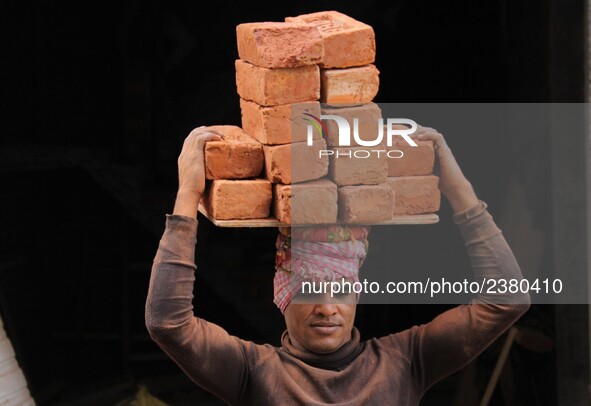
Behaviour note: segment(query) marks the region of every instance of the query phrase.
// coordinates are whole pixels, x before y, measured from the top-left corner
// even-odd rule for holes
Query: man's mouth
[[[311,326],[316,333],[328,335],[332,334],[337,331],[340,326],[340,324],[332,322],[315,322],[317,323],[312,323]]]

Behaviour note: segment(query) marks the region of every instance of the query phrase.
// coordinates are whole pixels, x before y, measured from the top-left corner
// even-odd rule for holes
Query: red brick
[[[291,207],[292,185],[274,184],[273,187],[273,213],[276,218],[283,223],[291,223]]]
[[[273,146],[264,146],[265,164],[266,179],[274,183],[288,184],[307,181],[324,177],[328,172],[328,157],[325,156],[319,157],[319,152],[326,149],[326,142],[322,139],[314,142],[312,146],[308,146],[306,142],[302,142]]]
[[[240,99],[241,112],[242,118],[242,125],[245,131],[254,137],[260,142],[266,145],[274,145],[285,144],[293,142],[307,141],[307,123],[304,119],[306,113],[319,117],[320,115],[320,103],[316,101],[265,107],[245,99]],[[321,134],[313,130],[313,138],[317,139],[321,138]]]
[[[336,223],[338,211],[337,198],[337,186],[325,178],[291,185],[284,185],[278,184],[274,185],[275,190],[274,197],[274,213],[276,218],[283,223],[296,224],[331,224]]]
[[[208,212],[216,219],[222,220],[237,219],[244,219],[265,218],[269,217],[271,203],[272,201],[272,186],[270,182],[264,179],[256,179],[254,180],[214,180],[209,184],[203,199],[203,203]]]
[[[272,68],[287,68],[318,64],[322,61],[324,52],[322,36],[316,27],[304,23],[259,22],[255,23],[247,23],[238,25],[236,29],[237,37],[238,52],[240,59],[261,67]]]
[[[351,130],[350,134],[351,146],[360,146],[353,137],[354,119],[358,118],[358,133],[361,139],[365,141],[371,141],[377,138],[379,130],[381,114],[381,110],[377,104],[373,103],[358,105],[321,105],[321,111],[322,115],[337,115],[344,118],[348,121]],[[323,122],[327,130],[328,143],[332,146],[339,147],[339,129],[336,121],[331,119],[325,119]]]
[[[305,66],[294,68],[279,68],[273,69],[258,67],[242,60],[236,60],[235,64],[236,70],[236,79],[237,91],[241,98],[253,101],[261,105],[270,106],[318,100],[320,96],[320,77],[318,65]]]
[[[370,103],[376,95],[379,89],[379,70],[373,65],[366,65],[361,67],[348,68],[344,69],[335,69],[321,70],[321,95],[320,100],[324,103]]]
[[[339,218],[346,223],[376,223],[393,219],[393,212],[395,205],[395,195],[387,182],[377,185],[345,186],[339,188],[338,192],[339,206]]]
[[[432,175],[427,176],[414,176],[388,177],[388,183],[394,192],[396,197],[394,215],[405,215],[431,213],[438,211],[440,207],[440,192],[438,187],[439,177]]]
[[[369,64],[374,62],[376,52],[375,35],[372,27],[343,14],[335,11],[324,11],[292,17],[288,17],[284,20],[288,22],[305,22],[318,28],[324,40],[324,54],[322,66],[326,68],[342,68]]]
[[[388,158],[388,176],[411,176],[428,175],[433,173],[435,159],[433,141],[423,141],[415,140],[417,147],[410,146],[404,139],[400,139],[397,135],[397,139],[394,139],[391,147],[386,147],[387,150],[397,150],[402,151],[404,155],[400,158]],[[399,156],[395,155],[392,152],[392,156]]]
[[[224,135],[224,141],[211,141],[206,143],[205,150],[206,179],[242,179],[258,177],[262,172],[264,161],[263,149],[261,144],[243,131],[240,127],[225,125],[219,126],[211,126],[209,129],[215,130]]]
[[[386,182],[388,167],[387,158],[384,152],[378,154],[374,149],[365,147],[344,147],[342,148],[332,148],[334,154],[330,155],[329,176],[331,180],[340,186],[348,185],[373,184],[378,184]]]

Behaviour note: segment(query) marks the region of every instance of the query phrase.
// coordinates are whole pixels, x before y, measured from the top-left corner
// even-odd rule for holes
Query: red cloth
[[[358,272],[367,254],[370,227],[319,226],[311,227],[280,228],[276,243],[277,247],[274,283],[274,302],[283,313],[286,307],[297,293],[301,290],[302,282],[306,280],[320,281],[324,280],[337,281],[343,278],[358,282]]]

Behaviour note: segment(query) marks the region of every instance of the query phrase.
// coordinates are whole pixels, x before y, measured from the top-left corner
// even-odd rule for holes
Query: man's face
[[[332,298],[327,294],[304,298],[297,296],[286,308],[284,314],[290,340],[297,349],[311,351],[317,353],[330,353],[336,351],[344,344],[350,340],[356,311],[356,295],[352,293],[347,296],[341,296],[337,298]]]

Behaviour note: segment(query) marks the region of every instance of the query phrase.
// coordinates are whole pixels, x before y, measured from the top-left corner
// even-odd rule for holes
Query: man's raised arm
[[[462,305],[443,313],[429,323],[412,329],[412,339],[408,351],[412,354],[411,358],[413,374],[417,385],[424,391],[435,382],[464,366],[477,356],[526,312],[530,304],[529,294],[523,293],[487,295],[486,291],[473,298],[470,305]],[[441,134],[431,128],[420,128],[413,136],[420,140],[433,140],[438,162],[439,188],[452,207],[454,213],[453,220],[458,226],[463,237],[473,272],[475,281],[480,282],[484,278],[490,279],[521,280],[522,274],[518,264],[500,229],[496,225],[488,212],[486,203],[478,199],[470,183],[465,177]],[[445,269],[440,269],[439,273],[445,276]]]
[[[166,216],[166,227],[154,260],[145,310],[145,322],[151,337],[183,370],[196,383],[231,404],[238,403],[246,378],[246,360],[240,340],[231,336],[220,327],[194,316],[192,302],[196,268],[194,259],[197,228],[197,208],[205,187],[204,156],[204,146],[206,141],[222,139],[219,135],[207,131],[206,127],[199,127],[191,132],[185,140],[178,162],[179,172],[179,186],[173,214]]]

